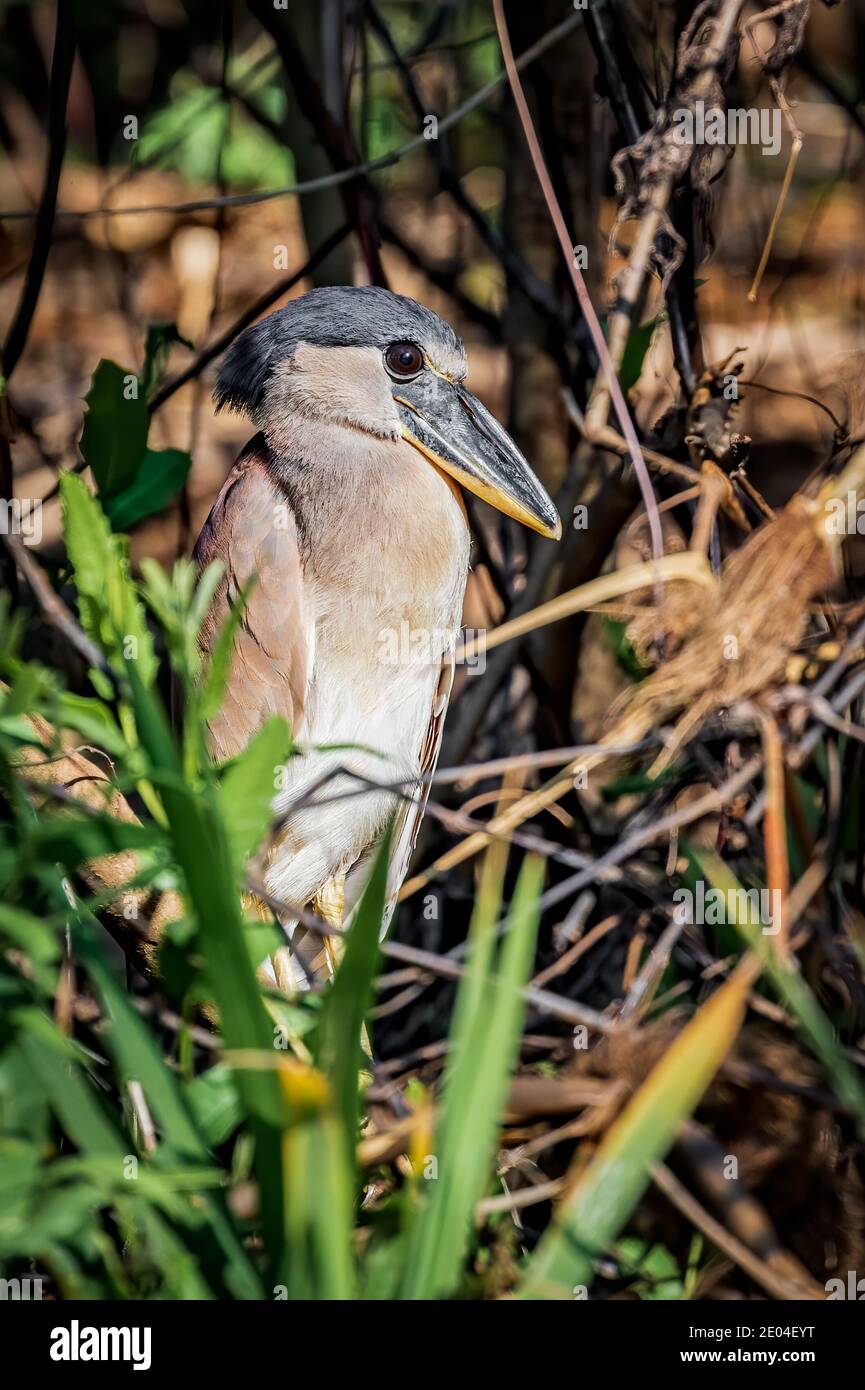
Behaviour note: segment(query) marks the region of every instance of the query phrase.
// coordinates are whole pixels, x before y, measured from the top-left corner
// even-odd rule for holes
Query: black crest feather
[[[454,330],[431,310],[413,300],[376,286],[332,287],[314,289],[243,332],[229,350],[220,371],[213,396],[218,410],[226,407],[255,416],[264,400],[270,380],[277,367],[290,359],[300,342],[323,346],[377,346],[384,350],[391,342],[406,339],[417,343],[434,359],[442,350],[461,353],[462,345]]]

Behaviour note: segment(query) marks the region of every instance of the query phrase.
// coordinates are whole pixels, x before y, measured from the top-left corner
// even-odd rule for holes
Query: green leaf
[[[22,851],[22,858],[33,857],[34,867],[61,864],[72,873],[85,861],[128,850],[146,850],[165,844],[165,833],[153,822],[143,823],[123,821],[102,813],[76,814],[66,810],[61,814],[42,814],[31,830]]]
[[[67,691],[63,691],[58,695],[55,722],[61,727],[72,729],[79,733],[113,757],[122,758],[128,751],[128,745],[111,711],[101,700]]]
[[[78,605],[82,626],[101,648],[117,671],[125,671],[127,662],[134,662],[142,683],[148,687],[155,677],[157,668],[152,641],[143,610],[130,579],[127,548],[122,539],[113,535],[102,509],[80,478],[67,471],[59,480],[66,546],[78,592]]]
[[[317,1037],[316,1060],[331,1082],[347,1154],[353,1167],[359,1119],[359,1071],[362,1060],[360,1041],[364,1020],[372,999],[373,982],[380,955],[379,943],[386,895],[391,835],[389,829],[379,848],[354,919],[346,937],[344,954],[324,1003]]]
[[[97,1154],[114,1156],[120,1164],[128,1151],[128,1143],[102,1109],[91,1087],[87,1085],[73,1059],[79,1051],[61,1035],[52,1021],[34,1009],[20,1012],[16,1020],[23,1026],[19,1044],[45,1089],[50,1103],[65,1131],[79,1150]]]
[[[80,446],[82,456],[92,472],[101,500],[106,502],[128,487],[134,478],[145,450],[149,424],[147,404],[134,373],[127,373],[115,362],[103,358],[96,368],[86,400],[87,409]],[[133,389],[135,394],[127,399]]]
[[[225,695],[231,664],[234,641],[256,581],[254,576],[238,595],[212,647],[210,663],[203,680],[201,692],[201,717],[206,721],[211,719],[219,710]]]
[[[24,715],[4,717],[0,715],[0,734],[13,741],[35,746],[41,746],[41,740],[35,735],[33,726]]]
[[[332,1113],[324,1112],[292,1125],[283,1136],[283,1148],[286,1189],[286,1255],[280,1278],[290,1300],[347,1300],[353,1297],[352,1234],[354,1207],[350,1168],[346,1160],[338,1121]]]
[[[19,907],[0,903],[0,935],[4,935],[35,960],[48,965],[60,956],[60,943],[57,934],[48,927],[41,919]]]
[[[221,167],[225,182],[238,189],[290,185],[297,177],[291,150],[238,109],[227,126],[226,109],[218,89],[206,84],[188,70],[180,70],[172,77],[170,97],[161,108],[143,120],[140,137],[133,146],[132,161],[152,167],[175,167],[189,180],[211,182]],[[285,97],[276,84],[269,83],[255,90],[255,102],[278,122],[284,112]],[[240,63],[229,63],[232,85],[246,82]]]
[[[626,631],[627,625],[604,615],[602,620],[604,633],[612,649],[618,664],[628,677],[634,680],[642,680],[649,672],[650,668],[642,665],[637,657],[634,647],[627,637]]]
[[[122,991],[106,962],[90,924],[80,918],[73,929],[76,946],[88,972],[104,1002],[110,1025],[106,1035],[107,1044],[124,1079],[138,1081],[162,1131],[163,1139],[175,1153],[205,1165],[210,1158],[208,1150],[175,1077],[164,1061],[151,1034]],[[232,1268],[232,1286],[241,1297],[260,1298],[261,1286],[234,1230],[223,1199],[206,1194],[201,1199],[216,1238]]]
[[[144,364],[140,376],[141,391],[144,397],[148,401],[162,381],[172,346],[178,343],[192,350],[194,345],[180,334],[175,323],[171,322],[151,323],[147,329]]]
[[[226,769],[218,788],[217,801],[225,825],[234,867],[239,872],[248,856],[256,850],[264,837],[271,820],[271,806],[276,786],[277,771],[286,761],[291,741],[286,721],[281,716],[274,716],[252,737],[244,750]]]
[[[639,1276],[635,1288],[641,1298],[650,1301],[667,1301],[678,1300],[683,1297],[684,1287],[677,1260],[665,1246],[658,1244],[646,1248],[645,1242],[628,1237],[617,1245],[615,1252],[617,1262],[625,1267],[625,1271]]]
[[[198,575],[189,607],[189,620],[192,630],[197,638],[207,617],[215,594],[225,569],[223,561],[214,560]]]
[[[230,1068],[219,1062],[191,1081],[186,1088],[186,1097],[199,1129],[211,1146],[221,1145],[244,1118],[234,1076]]]
[[[129,485],[107,500],[105,509],[113,528],[119,531],[127,531],[142,520],[161,511],[183,487],[191,466],[191,457],[186,451],[171,448],[159,451],[146,450]]]
[[[444,1297],[456,1291],[472,1237],[474,1210],[488,1180],[509,1082],[518,1054],[525,1005],[521,993],[534,957],[544,865],[537,856],[526,856],[511,903],[503,943],[496,954],[496,928],[504,867],[495,848],[487,856],[482,887],[472,927],[467,971],[458,991],[443,1089],[442,1116],[436,1137],[438,1173],[409,1241],[402,1297],[412,1299]]]
[[[180,773],[179,754],[160,703],[144,688],[136,668],[129,669],[138,733],[152,763],[154,780],[157,774],[177,860],[183,872],[188,898],[195,912],[220,1015],[225,1046],[230,1051],[257,1051],[273,1055],[273,1035],[244,942],[239,882],[216,797],[210,787],[194,790],[184,782]],[[282,1126],[284,1112],[276,1074],[263,1063],[261,1067],[238,1068],[237,1085],[249,1110],[273,1126]]]
[[[148,1029],[125,997],[85,921],[80,918],[74,925],[73,936],[77,952],[104,1002],[108,1021],[105,1037],[109,1050],[114,1056],[123,1079],[139,1081],[166,1143],[178,1154],[206,1161],[207,1149],[183,1100],[176,1081],[163,1060]]]
[[[646,356],[650,347],[653,335],[659,324],[665,321],[667,315],[663,314],[659,318],[651,320],[639,326],[630,333],[625,347],[619,372],[620,383],[624,392],[629,391],[640,378]]]
[[[269,1063],[273,1055],[273,1034],[244,940],[238,880],[233,868],[228,838],[214,793],[208,785],[195,791],[180,780],[180,757],[161,707],[142,682],[136,668],[128,668],[138,734],[154,769],[168,775],[161,792],[177,860],[185,879],[186,896],[198,922],[198,936],[207,960],[207,975],[213,986],[227,1055],[241,1059],[235,1069],[236,1084],[255,1139],[256,1169],[260,1187],[266,1243],[273,1268],[281,1268],[285,1235],[285,1190],[283,1172],[282,1134],[286,1112],[279,1080]]]

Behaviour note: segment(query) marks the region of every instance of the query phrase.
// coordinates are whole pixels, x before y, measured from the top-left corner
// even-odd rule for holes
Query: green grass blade
[[[71,472],[61,473],[59,484],[64,524],[64,536],[76,583],[79,612],[83,628],[101,647],[116,670],[122,669],[123,660],[137,662],[142,682],[149,687],[156,674],[157,664],[152,641],[142,606],[129,579],[128,549],[123,540],[113,534],[103,511],[82,480]]]
[[[23,1030],[20,1039],[21,1050],[48,1096],[49,1102],[64,1130],[82,1153],[111,1159],[120,1179],[128,1156],[128,1143],[104,1114],[75,1063],[69,1060],[72,1049],[47,1017],[34,1011],[18,1015]],[[145,1201],[127,1202],[123,1204],[130,1212],[145,1238],[150,1254],[159,1267],[169,1295],[177,1298],[207,1300],[213,1295],[198,1271],[195,1259],[162,1216]]]
[[[605,1253],[634,1210],[648,1184],[651,1166],[666,1153],[731,1048],[742,1024],[756,967],[749,958],[696,1014],[676,1038],[607,1133],[594,1156],[559,1209],[531,1259],[518,1296],[529,1299],[573,1299],[575,1287],[589,1287],[594,1277],[594,1262]]]
[[[433,1188],[417,1220],[408,1245],[402,1297],[412,1299],[444,1297],[457,1289],[472,1236],[474,1209],[488,1182],[510,1075],[516,1062],[525,1007],[521,994],[534,956],[544,862],[531,855],[524,862],[510,908],[505,940],[496,958],[494,937],[501,892],[501,857],[491,857],[472,932],[472,946],[466,975],[458,993],[451,1049],[443,1085],[442,1116],[436,1140],[438,1169]]]
[[[227,833],[211,788],[194,791],[179,779],[179,757],[163,714],[152,694],[144,688],[131,662],[128,668],[136,717],[142,743],[158,771],[170,774],[160,785],[174,850],[185,879],[188,895],[197,919],[208,972],[218,1008],[227,1050],[272,1052],[273,1034],[244,941],[239,885],[234,872]],[[276,1074],[272,1069],[244,1067],[237,1072],[238,1086],[248,1111],[273,1126],[280,1127],[285,1117]]]
[[[85,1082],[74,1060],[78,1050],[62,1036],[47,1016],[34,1009],[19,1012],[15,1019],[21,1026],[20,1047],[44,1088],[52,1108],[66,1133],[82,1152],[116,1156],[121,1161],[128,1149],[120,1133],[106,1115],[89,1086]]]
[[[228,1057],[232,1052],[265,1056],[273,1054],[273,1032],[263,1002],[244,938],[239,889],[233,868],[227,833],[210,787],[195,792],[184,786],[174,786],[169,778],[161,792],[176,855],[197,920],[207,964],[207,975],[215,996]],[[285,1221],[285,1191],[281,1131],[285,1123],[285,1110],[276,1071],[267,1066],[244,1066],[235,1069],[238,1091],[245,1110],[251,1118],[255,1144],[255,1162],[271,1266],[275,1271],[283,1266]],[[129,677],[141,741],[156,766],[169,773],[178,773],[178,755],[160,708],[131,669]]]
[[[124,1080],[138,1081],[161,1129],[163,1141],[178,1155],[200,1164],[208,1163],[211,1157],[191,1115],[175,1077],[164,1061],[149,1031],[129,1002],[110,969],[88,924],[80,920],[75,924],[74,936],[76,948],[104,1003],[110,1022],[105,1041]],[[259,1299],[262,1291],[260,1281],[237,1236],[222,1197],[204,1193],[200,1201],[227,1262],[226,1278],[237,1297]]]
[[[235,869],[239,873],[247,857],[259,847],[269,826],[278,770],[285,763],[291,741],[286,721],[280,717],[273,717],[252,737],[244,750],[227,769],[218,788],[217,802],[226,830]]]
[[[322,1008],[316,1047],[316,1063],[329,1079],[333,1092],[335,1109],[342,1128],[347,1152],[353,1159],[357,1138],[359,1111],[359,1072],[364,1060],[360,1045],[362,1027],[372,998],[373,981],[380,957],[379,939],[386,895],[390,840],[389,831],[378,850],[353,922],[346,936],[344,954]]]
[[[839,1097],[856,1118],[860,1137],[865,1137],[865,1091],[857,1069],[844,1055],[830,1021],[799,972],[795,957],[785,958],[775,949],[772,938],[765,934],[760,924],[737,920],[733,924],[759,960],[768,979],[780,998],[797,1020],[802,1033],[825,1068]],[[689,849],[688,854],[710,885],[725,894],[725,903],[740,903],[741,884],[715,852]]]
[[[285,1268],[281,1280],[289,1300],[346,1300],[354,1295],[354,1264],[352,1254],[352,1237],[354,1210],[352,1171],[347,1161],[340,1125],[327,1103],[324,1109],[291,1127],[283,1141],[287,1192],[286,1207],[287,1216]]]

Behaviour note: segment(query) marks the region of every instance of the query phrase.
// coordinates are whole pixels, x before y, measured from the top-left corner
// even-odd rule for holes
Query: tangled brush
[[[834,538],[820,522],[825,515],[823,503],[797,495],[774,521],[757,530],[725,563],[717,598],[709,591],[680,583],[669,587],[662,607],[640,607],[628,627],[628,635],[639,655],[644,656],[660,628],[676,653],[630,693],[622,717],[646,730],[678,716],[673,742],[663,755],[663,765],[706,717],[738,701],[758,694],[783,673],[787,659],[805,634],[809,602],[831,584],[836,571]]]

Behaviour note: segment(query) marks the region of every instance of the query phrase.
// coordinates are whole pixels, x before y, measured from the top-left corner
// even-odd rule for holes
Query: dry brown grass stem
[[[656,776],[709,716],[739,700],[753,698],[783,675],[788,655],[799,644],[807,625],[809,603],[830,585],[835,575],[836,555],[842,538],[827,527],[828,503],[865,491],[865,449],[864,445],[855,452],[840,475],[826,481],[816,499],[797,494],[786,507],[735,551],[724,566],[717,598],[694,586],[688,608],[679,603],[674,616],[683,628],[679,650],[642,683],[631,689],[602,745],[640,741],[651,730],[678,719],[673,737],[650,771]],[[573,790],[576,775],[597,769],[610,756],[603,746],[588,757],[574,760],[553,781],[531,792],[490,822],[488,830],[475,832],[438,858],[427,870],[406,881],[399,896],[404,900],[435,878],[482,851],[492,835],[508,833]],[[665,595],[665,611],[644,618],[650,632],[670,617],[669,596]]]
[[[482,650],[486,651],[552,623],[610,600],[645,588],[659,579],[689,584],[712,590],[716,587],[715,581],[703,557],[694,554],[678,553],[664,556],[658,563],[652,561],[625,567],[600,576],[525,613],[460,646],[456,653],[456,662],[471,660]]]
[[[765,788],[766,804],[764,816],[764,829],[766,880],[767,887],[778,896],[772,924],[778,929],[774,944],[781,955],[788,955],[790,948],[789,925],[787,917],[787,901],[789,890],[789,866],[786,841],[786,820],[783,745],[777,722],[771,713],[758,706],[757,711],[760,723],[765,775]]]
[[[803,7],[795,0],[781,0],[781,2],[751,17],[743,27],[755,54],[761,63],[768,78],[770,87],[792,138],[792,144],[781,187],[755,275],[747,297],[750,303],[756,302],[792,182],[802,145],[803,139],[781,85],[782,80],[767,68],[766,54],[759,43],[755,30],[760,23],[780,15],[786,10]]]
[[[755,1254],[706,1211],[665,1164],[657,1163],[651,1170],[654,1183],[682,1214],[720,1250],[744,1270],[773,1298],[779,1300],[822,1300],[826,1293],[811,1279],[796,1282],[779,1274]]]

